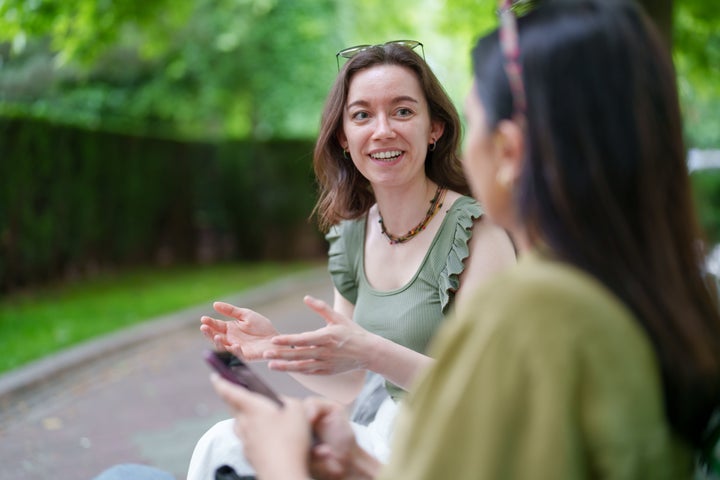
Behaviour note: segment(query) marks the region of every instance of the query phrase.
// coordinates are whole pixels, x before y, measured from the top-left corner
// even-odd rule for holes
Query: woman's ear
[[[428,143],[431,144],[437,142],[441,138],[444,132],[445,123],[441,121],[431,121],[430,140],[432,141]]]
[[[524,155],[524,138],[522,130],[516,122],[509,120],[502,120],[497,126],[493,135],[493,139],[496,157],[499,161],[498,170],[502,172],[502,176],[510,181],[510,183],[514,183],[520,175],[523,166],[522,163]]]
[[[342,129],[341,129],[337,132],[336,137],[338,141],[338,142],[343,149],[346,150],[348,149],[348,144],[347,139]]]

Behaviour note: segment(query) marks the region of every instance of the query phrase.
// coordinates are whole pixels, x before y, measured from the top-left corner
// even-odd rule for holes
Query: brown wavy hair
[[[425,170],[427,177],[439,185],[464,194],[470,193],[464,176],[459,158],[461,134],[461,125],[458,113],[441,84],[423,58],[408,47],[391,43],[367,48],[354,56],[344,65],[330,91],[323,111],[319,136],[314,149],[313,165],[319,188],[319,197],[313,213],[317,218],[320,229],[325,232],[332,226],[345,219],[355,219],[363,216],[376,201],[369,182],[356,168],[350,158],[345,158],[337,135],[343,127],[343,116],[350,83],[354,75],[360,71],[379,65],[397,65],[411,70],[417,77],[428,104],[431,120],[443,122],[444,133],[438,140],[434,151],[428,151],[425,162]]]

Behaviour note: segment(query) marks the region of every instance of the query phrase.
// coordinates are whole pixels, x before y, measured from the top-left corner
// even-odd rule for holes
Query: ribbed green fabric
[[[425,352],[429,342],[444,318],[459,283],[458,277],[464,268],[463,260],[469,255],[468,243],[474,219],[482,216],[482,210],[477,202],[469,197],[460,197],[451,206],[422,263],[415,275],[403,288],[391,291],[377,291],[367,283],[363,266],[366,218],[340,223],[325,236],[329,242],[329,270],[338,291],[355,305],[354,320],[365,329],[419,352]],[[397,399],[405,391],[388,382],[387,386],[389,394]]]

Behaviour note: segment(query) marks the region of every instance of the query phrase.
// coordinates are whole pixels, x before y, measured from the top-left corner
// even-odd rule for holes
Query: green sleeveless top
[[[468,243],[471,237],[473,222],[484,213],[479,204],[472,198],[464,196],[457,199],[450,208],[416,273],[406,285],[396,290],[388,291],[379,291],[372,288],[366,280],[364,268],[364,247],[366,215],[359,219],[344,221],[333,227],[326,236],[329,243],[329,269],[334,285],[341,295],[355,305],[354,320],[365,329],[418,352],[425,353],[427,346],[451,305],[454,294],[459,286],[459,276],[464,269],[463,260],[469,256]],[[388,392],[395,400],[405,392],[387,381]]]

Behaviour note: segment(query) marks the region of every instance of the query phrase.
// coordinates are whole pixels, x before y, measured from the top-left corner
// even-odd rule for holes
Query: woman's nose
[[[394,137],[395,133],[391,124],[390,120],[385,116],[377,116],[377,120],[373,136],[375,138],[387,138]]]

